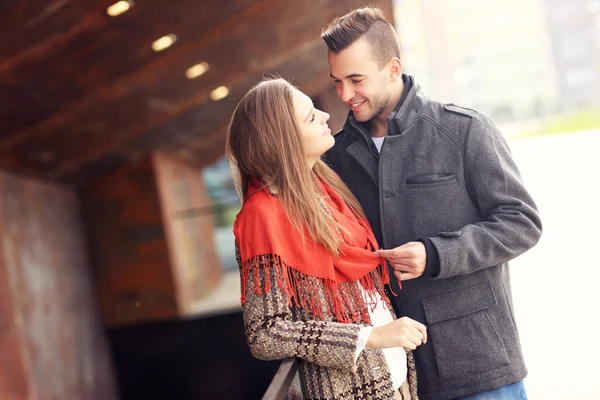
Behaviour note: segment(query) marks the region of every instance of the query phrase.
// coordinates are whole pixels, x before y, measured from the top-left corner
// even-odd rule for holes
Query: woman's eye
[[[315,119],[315,114],[312,114],[312,116],[310,122],[313,122]]]

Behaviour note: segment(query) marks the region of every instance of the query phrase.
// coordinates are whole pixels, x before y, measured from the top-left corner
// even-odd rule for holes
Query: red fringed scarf
[[[249,279],[254,279],[256,294],[270,292],[272,284],[276,284],[287,294],[289,303],[307,309],[316,319],[323,319],[324,311],[320,305],[319,289],[311,277],[318,278],[322,284],[328,311],[340,322],[360,321],[368,323],[369,317],[358,285],[341,285],[346,282],[358,282],[371,300],[376,291],[385,299],[383,285],[389,282],[388,270],[384,261],[373,252],[379,247],[367,221],[356,216],[337,193],[321,181],[322,196],[333,219],[347,229],[351,235],[340,233],[343,239],[340,257],[335,257],[321,244],[315,243],[306,232],[304,246],[300,233],[289,220],[279,199],[265,188],[253,183],[249,188],[250,195],[237,216],[234,225],[234,234],[240,248],[242,284],[242,305],[246,299],[246,286]],[[270,271],[271,267],[281,269],[276,282],[270,282]],[[262,285],[259,276],[259,268],[265,268],[265,280]],[[360,316],[355,312],[360,309]]]

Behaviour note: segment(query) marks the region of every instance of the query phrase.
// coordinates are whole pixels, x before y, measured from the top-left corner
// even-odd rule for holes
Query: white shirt
[[[373,327],[381,326],[393,321],[392,315],[385,305],[379,293],[375,292],[375,298],[370,300],[360,285],[362,295],[369,312],[372,326],[368,327],[363,327],[359,333],[359,337],[357,347],[355,354],[355,363],[360,354],[365,347]],[[407,375],[407,362],[405,349],[401,347],[393,347],[395,348],[382,349],[388,368],[390,372],[394,388],[397,389],[404,383]],[[377,306],[373,309],[369,304],[375,299]]]
[[[385,136],[381,137],[372,137],[372,139],[379,153],[381,152],[382,145],[384,141],[385,137]]]

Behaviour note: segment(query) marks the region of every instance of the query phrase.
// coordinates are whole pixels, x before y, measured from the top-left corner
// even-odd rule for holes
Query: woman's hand
[[[367,347],[376,348],[381,348],[402,347],[409,350],[415,350],[420,345],[427,342],[426,326],[408,317],[402,317],[382,326],[374,327],[367,341]]]

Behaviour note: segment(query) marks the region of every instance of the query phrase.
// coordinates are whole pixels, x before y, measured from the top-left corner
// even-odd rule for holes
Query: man
[[[406,315],[427,325],[430,340],[415,351],[420,399],[527,399],[522,381],[527,373],[520,346],[512,305],[508,261],[534,246],[541,234],[541,223],[533,200],[525,189],[504,138],[489,117],[476,111],[451,104],[443,104],[429,99],[410,75],[403,75],[396,32],[377,8],[361,8],[333,21],[322,35],[329,49],[328,56],[330,71],[339,96],[351,108],[343,130],[335,135],[336,144],[326,155],[326,160],[348,185],[362,205],[382,247],[381,256],[386,257],[403,287],[393,288],[398,297],[391,296],[400,315]]]

